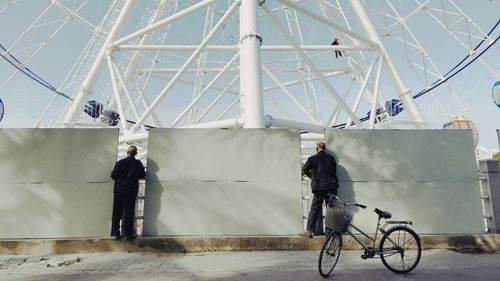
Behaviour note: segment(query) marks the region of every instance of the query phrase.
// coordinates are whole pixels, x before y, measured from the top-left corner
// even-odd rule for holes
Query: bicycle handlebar
[[[327,194],[333,197],[337,200],[346,205],[353,206],[355,206],[365,209],[368,207],[365,205],[353,202],[346,202],[342,201],[339,197],[333,194],[329,193]]]

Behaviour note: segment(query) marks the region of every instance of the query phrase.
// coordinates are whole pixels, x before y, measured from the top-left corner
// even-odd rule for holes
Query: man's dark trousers
[[[322,217],[322,205],[324,201],[328,198],[328,192],[324,191],[326,192],[317,192],[314,194],[312,202],[310,211],[308,217],[307,225],[306,230],[313,233],[317,233],[316,228],[317,221]],[[333,194],[335,193],[333,192],[329,192]]]
[[[112,227],[111,236],[120,236],[120,220],[122,220],[122,227],[123,231],[122,234],[127,237],[131,237],[134,233],[133,229],[134,225],[135,205],[137,193],[128,191],[120,191],[114,193],[114,198],[112,220]]]

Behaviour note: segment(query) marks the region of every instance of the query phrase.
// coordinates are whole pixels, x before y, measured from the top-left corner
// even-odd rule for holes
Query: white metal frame
[[[87,101],[96,95],[94,88],[98,78],[109,75],[109,94],[102,94],[106,106],[117,111],[121,117],[121,141],[145,140],[146,125],[176,127],[237,127],[252,128],[275,127],[298,128],[307,131],[318,132],[345,120],[345,127],[376,128],[380,123],[374,113],[379,108],[384,106],[385,98],[380,86],[383,75],[390,77],[396,93],[410,115],[412,124],[420,129],[426,125],[404,80],[373,23],[363,0],[350,0],[349,6],[363,30],[359,32],[353,30],[345,9],[347,4],[337,0],[296,1],[288,0],[269,1],[259,0],[207,0],[190,2],[163,0],[153,1],[143,24],[129,34],[123,34],[126,25],[137,7],[137,0],[116,0],[99,26],[94,26],[78,13],[78,9],[70,9],[60,1],[54,1],[39,17],[45,16],[50,8],[57,8],[90,28],[96,28],[93,40],[64,83],[78,83],[78,89],[58,122],[66,127],[86,125],[82,110]],[[408,61],[415,70],[423,72],[422,83],[430,84],[429,75],[440,79],[446,70],[440,69],[430,57],[407,23],[418,13],[426,13],[462,46],[471,51],[474,39],[480,39],[487,35],[451,0],[443,0],[454,10],[426,9],[432,1],[414,0],[415,9],[405,14],[399,13],[390,0],[386,0],[389,9],[386,14],[396,22],[386,28],[387,33],[401,27],[410,37],[402,39],[407,45],[419,50],[425,58],[423,63],[418,62],[413,53],[406,52]],[[206,11],[202,38],[194,44],[172,43],[167,38],[171,26],[200,11]],[[332,37],[344,38],[341,45],[307,44],[301,25],[306,19],[328,28]],[[165,118],[160,106],[178,85],[191,86],[192,98],[169,119]],[[230,44],[213,42],[229,26],[238,26],[239,39]],[[321,60],[335,49],[345,54],[344,64],[325,67]],[[261,30],[265,18],[282,37],[278,44]],[[164,84],[157,94],[152,95],[144,86],[151,81]],[[368,110],[372,113],[366,123],[360,122],[361,110]],[[459,22],[466,22],[467,30],[461,33],[452,29]],[[489,72],[498,75],[484,60],[478,59]],[[223,60],[209,56],[214,52],[225,53]],[[82,67],[85,57],[92,58],[92,64]],[[38,127],[49,109],[49,105],[38,122]],[[459,21],[445,21],[452,16],[459,17]],[[346,84],[337,84],[339,77],[345,78]],[[458,36],[468,34],[468,43]],[[339,14],[339,19],[334,20],[332,10]],[[106,126],[93,121],[89,126]],[[282,54],[289,54],[288,59],[277,58]],[[98,51],[90,55],[90,49],[97,47]],[[279,112],[275,117],[270,115],[271,110]],[[106,62],[109,72],[101,70]],[[445,20],[435,15],[441,11]],[[277,56],[276,61],[270,61],[269,56]],[[324,102],[326,96],[334,101]]]

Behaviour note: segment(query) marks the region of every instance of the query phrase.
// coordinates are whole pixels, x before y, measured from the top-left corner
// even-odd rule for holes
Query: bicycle
[[[379,255],[384,266],[393,272],[400,274],[404,274],[413,270],[417,265],[421,257],[421,244],[419,236],[408,226],[413,224],[411,221],[385,221],[382,227],[380,224],[381,219],[390,219],[393,214],[376,208],[374,211],[378,216],[378,223],[373,237],[369,236],[351,223],[353,215],[350,209],[352,205],[366,210],[366,206],[361,204],[344,202],[334,195],[330,195],[332,199],[328,200],[325,222],[326,227],[332,230],[330,234],[328,234],[320,252],[318,263],[319,274],[325,278],[331,275],[338,261],[342,247],[342,234],[348,234],[365,250],[361,257],[363,259],[374,258]],[[366,245],[351,232],[350,228],[354,229],[372,242],[372,246]],[[377,248],[375,248],[378,233],[379,231],[382,235]],[[388,225],[395,225],[390,228],[386,230]]]

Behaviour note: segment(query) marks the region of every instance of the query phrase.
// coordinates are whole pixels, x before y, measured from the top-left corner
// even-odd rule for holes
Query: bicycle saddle
[[[383,219],[388,219],[392,217],[392,214],[388,212],[381,210],[377,208],[376,207],[374,211],[379,215],[379,217],[385,218]]]

